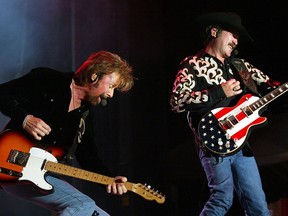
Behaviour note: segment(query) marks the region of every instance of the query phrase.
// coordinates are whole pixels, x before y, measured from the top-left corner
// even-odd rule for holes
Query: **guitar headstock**
[[[138,183],[137,184],[133,184],[132,191],[136,193],[141,196],[147,200],[154,200],[158,203],[161,204],[165,202],[165,196],[164,196],[157,191],[153,191],[155,190],[151,189],[151,186],[145,184],[145,185]]]

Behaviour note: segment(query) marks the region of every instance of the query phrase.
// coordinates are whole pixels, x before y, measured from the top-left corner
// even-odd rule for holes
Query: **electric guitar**
[[[57,158],[62,158],[64,154],[64,150],[56,147],[42,148],[36,147],[30,139],[18,132],[11,130],[5,130],[0,135],[0,184],[7,184],[16,183],[19,181],[29,181],[33,183],[43,190],[52,190],[53,188],[45,179],[45,174],[47,171],[58,174],[64,175],[81,179],[105,185],[107,185],[113,182],[114,178],[66,165],[58,162]],[[145,184],[126,182],[125,185],[128,191],[134,192],[147,200],[154,200],[160,204],[164,203],[165,197]]]
[[[261,112],[266,105],[281,95],[288,91],[288,82],[286,82],[263,97],[261,98],[248,94],[243,96],[234,107],[225,107],[213,109],[204,115],[201,119],[198,126],[198,133],[202,143],[206,148],[217,155],[226,156],[234,154],[244,147],[246,141],[253,127],[265,125],[267,118],[265,117],[260,117]]]

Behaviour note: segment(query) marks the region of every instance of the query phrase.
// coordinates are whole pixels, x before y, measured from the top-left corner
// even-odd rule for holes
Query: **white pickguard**
[[[44,176],[47,171],[43,169],[46,160],[50,161],[57,162],[57,159],[51,154],[43,149],[32,147],[29,152],[30,154],[29,158],[25,167],[23,168],[22,175],[19,179],[20,181],[23,180],[27,180],[32,182],[36,185],[42,189],[47,190],[51,190],[52,186],[46,182]]]

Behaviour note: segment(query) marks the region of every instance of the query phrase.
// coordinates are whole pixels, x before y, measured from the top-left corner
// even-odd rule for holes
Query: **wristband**
[[[29,117],[33,117],[33,115],[27,115],[24,120],[22,124],[23,129],[25,129],[28,118]]]

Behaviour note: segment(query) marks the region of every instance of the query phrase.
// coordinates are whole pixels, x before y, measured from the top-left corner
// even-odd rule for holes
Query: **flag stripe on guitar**
[[[198,126],[198,133],[203,145],[209,150],[213,153],[223,156],[231,155],[239,151],[245,144],[250,132],[251,127],[261,126],[266,123],[267,118],[259,116],[259,114],[266,105],[281,95],[288,91],[288,83],[285,83],[261,98],[248,94],[244,95],[238,102],[234,107],[223,107],[214,109],[204,115],[201,119]]]

